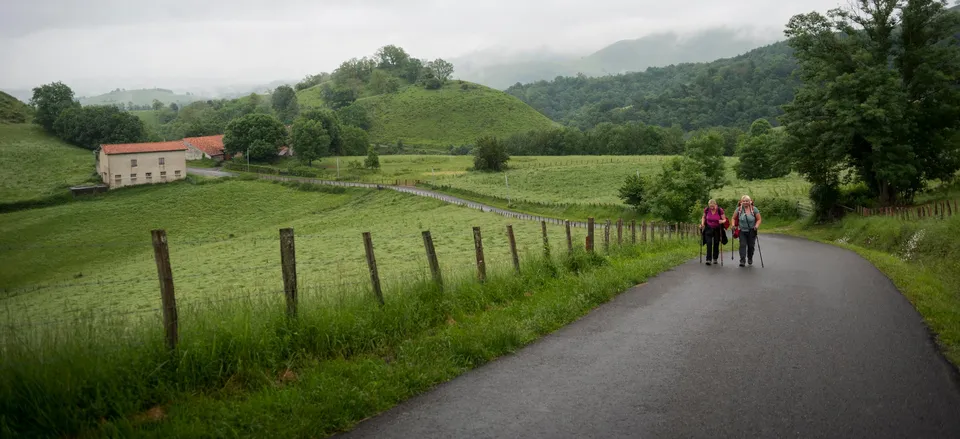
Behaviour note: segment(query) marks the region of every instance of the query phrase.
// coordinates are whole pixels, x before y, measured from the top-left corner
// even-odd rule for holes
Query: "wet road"
[[[727,258],[724,268],[689,262],[623,294],[582,319],[513,354],[461,376],[360,425],[344,438],[724,438],[728,437],[867,438],[960,438],[960,386],[954,369],[938,354],[918,314],[880,271],[854,253],[836,247],[788,237],[760,235],[766,267],[739,268]]]

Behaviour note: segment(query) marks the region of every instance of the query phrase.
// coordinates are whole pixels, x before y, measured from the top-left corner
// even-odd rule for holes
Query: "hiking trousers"
[[[749,230],[740,230],[739,240],[740,244],[739,252],[740,256],[740,263],[746,262],[747,260],[752,261],[754,254],[757,235],[757,229],[751,229]]]
[[[706,226],[705,239],[707,250],[707,261],[720,261],[720,248],[722,236],[721,237],[722,227],[714,227]]]

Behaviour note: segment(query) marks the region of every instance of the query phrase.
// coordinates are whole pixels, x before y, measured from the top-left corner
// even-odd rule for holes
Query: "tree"
[[[54,82],[33,89],[33,95],[29,103],[36,108],[33,122],[43,127],[48,132],[54,132],[54,124],[61,112],[69,108],[75,107],[79,107],[79,103],[74,100],[74,93],[69,87],[60,82]]]
[[[375,69],[371,76],[370,83],[370,87],[375,94],[382,94],[393,93],[399,90],[400,86],[400,81],[389,73],[381,69]]]
[[[367,152],[367,156],[364,162],[364,166],[369,169],[380,169],[380,165],[379,158],[378,154],[375,149],[372,145],[370,145]]]
[[[637,175],[630,175],[626,178],[624,183],[619,190],[619,197],[624,203],[634,207],[638,213],[645,213],[647,210],[647,196],[645,188],[648,185],[638,173]]]
[[[156,99],[153,99],[151,106],[152,110],[157,111],[161,111],[164,107],[164,103]]]
[[[424,72],[422,77],[420,79],[421,84],[428,90],[434,90],[438,89],[442,87],[443,83],[440,79],[436,77],[433,71],[428,69]]]
[[[224,148],[228,154],[247,153],[247,149],[250,148],[250,160],[259,161],[271,160],[276,158],[278,149],[287,142],[287,132],[285,127],[275,116],[263,114],[249,114],[233,120],[228,124],[223,138]]]
[[[478,139],[474,148],[474,170],[481,171],[499,172],[506,169],[506,163],[509,159],[504,143],[495,137],[483,136]]]
[[[784,146],[787,140],[785,131],[781,128],[773,129],[766,119],[758,119],[751,127],[748,133],[743,136],[737,150],[739,161],[735,167],[735,171],[739,179],[752,180],[776,178],[785,176],[790,173],[790,162],[786,157]]]
[[[347,106],[356,101],[358,94],[356,90],[350,87],[338,86],[332,86],[329,84],[324,84],[322,91],[322,97],[325,103],[332,109],[336,110]]]
[[[329,155],[330,137],[320,121],[308,119],[300,117],[292,124],[291,145],[296,153],[297,158],[310,166],[313,161],[325,156]]]
[[[364,154],[370,146],[369,137],[366,131],[354,126],[346,125],[341,126],[341,134],[343,145],[343,149],[342,154],[345,156],[356,156]]]
[[[349,125],[358,127],[364,130],[369,130],[372,123],[366,108],[363,105],[353,104],[336,110],[337,116],[343,125]]]
[[[709,182],[707,177],[702,171],[702,165],[689,157],[678,157],[668,160],[665,164],[650,188],[649,206],[651,213],[665,220],[672,222],[691,221],[691,207],[697,204],[706,205],[709,197]]]
[[[329,149],[331,154],[338,156],[344,156],[344,142],[342,134],[342,126],[340,121],[336,114],[332,111],[323,109],[312,109],[302,112],[300,117],[310,120],[320,122],[330,139]]]
[[[175,102],[171,102],[169,106],[170,110],[177,112],[179,111],[179,107],[177,103]]]
[[[409,62],[411,58],[407,52],[403,48],[393,45],[389,45],[379,48],[374,56],[377,63],[377,67],[389,71],[398,71],[403,69]]]
[[[785,107],[781,119],[789,135],[787,149],[797,171],[818,188],[818,193],[832,193],[849,176],[862,182],[884,203],[895,203],[899,199],[910,199],[929,180],[953,175],[960,167],[960,144],[954,140],[960,126],[960,90],[955,86],[960,78],[960,50],[954,38],[959,15],[946,11],[942,2],[934,0],[860,0],[851,10],[833,9],[826,16],[816,13],[793,16],[785,31],[799,66],[800,87],[793,102]]]
[[[707,189],[717,189],[723,187],[725,183],[725,166],[723,157],[724,141],[722,137],[714,131],[709,133],[696,135],[687,141],[686,148],[686,156],[690,158],[699,164],[709,186]]]
[[[428,63],[427,68],[431,70],[434,76],[442,82],[446,82],[450,77],[454,70],[453,64],[442,59],[439,58],[435,60]]]
[[[273,93],[271,99],[272,107],[280,121],[286,124],[291,124],[299,113],[299,108],[296,93],[289,85],[283,85],[276,88]]]
[[[54,124],[53,131],[57,136],[67,142],[93,151],[103,144],[134,143],[145,141],[147,137],[143,122],[137,117],[129,113],[124,112],[113,106],[74,106],[61,112]]]

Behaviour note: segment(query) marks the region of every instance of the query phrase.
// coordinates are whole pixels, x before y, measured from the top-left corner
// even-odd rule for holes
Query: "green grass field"
[[[26,123],[32,117],[33,109],[24,103],[4,92],[0,91],[0,124],[7,123]]]
[[[512,202],[551,203],[585,206],[594,204],[621,205],[617,191],[626,177],[639,171],[643,175],[653,179],[668,156],[515,156],[511,158],[505,180],[504,173],[481,173],[467,171],[473,164],[471,156],[429,155],[380,155],[381,171],[375,172],[359,169],[349,165],[362,163],[364,157],[340,157],[340,178],[346,180],[392,183],[396,180],[418,180],[437,186],[445,186],[486,196],[506,199],[508,195],[506,183],[510,184],[509,195]],[[732,199],[748,194],[761,205],[763,198],[780,198],[790,200],[806,200],[810,185],[795,173],[783,178],[755,181],[738,180],[732,168],[737,162],[737,158],[726,158],[728,185],[712,193],[715,198]],[[336,177],[336,158],[327,158],[314,163],[314,167],[322,169],[326,178]],[[296,161],[290,161],[286,165],[294,165]]]
[[[316,108],[324,108],[324,102],[322,96],[323,84],[318,84],[318,85],[305,89],[296,92],[298,104],[301,109]]]
[[[0,181],[4,181],[0,188],[0,204],[35,201],[57,196],[69,196],[68,187],[89,181],[95,172],[93,152],[69,145],[58,139],[45,133],[39,126],[28,124],[0,124]]]
[[[421,87],[411,86],[394,93],[360,99],[356,102],[366,108],[374,121],[370,131],[371,142],[392,145],[401,139],[405,145],[442,147],[471,144],[480,136],[489,135],[504,137],[518,132],[550,128],[555,124],[549,119],[518,99],[503,92],[475,84],[463,82],[463,90],[460,81],[450,81],[440,90],[426,90]]]
[[[158,132],[161,127],[157,112],[153,110],[135,110],[128,112],[136,116],[143,121],[144,125],[148,132]]]
[[[544,260],[539,223],[516,221],[513,225],[523,267],[520,277],[513,273],[503,217],[391,191],[341,190],[311,186],[293,188],[263,181],[191,179],[166,185],[125,188],[84,201],[0,215],[0,286],[0,414],[0,431],[5,436],[53,437],[222,436],[228,431],[244,436],[312,437],[333,433],[569,323],[626,288],[695,255],[694,240],[648,243],[638,247],[613,248],[605,256],[566,252],[562,227],[549,226],[552,258]],[[149,232],[156,227],[167,230],[179,313],[180,347],[174,362],[165,349],[158,317],[159,291]],[[284,318],[278,228],[295,228],[300,307],[296,320]],[[371,231],[386,304],[379,308],[370,290],[361,234]],[[443,292],[430,282],[420,231],[431,230],[444,277]],[[472,226],[481,226],[488,276],[486,284],[476,282]],[[582,244],[586,231],[574,228],[573,241]],[[161,423],[150,417],[165,412]]]
[[[46,319],[73,313],[112,313],[154,308],[158,305],[157,281],[149,233],[152,228],[164,228],[169,236],[178,300],[188,303],[238,294],[255,289],[282,290],[279,263],[278,229],[288,226],[296,229],[300,285],[321,291],[368,283],[361,232],[372,231],[378,264],[385,286],[427,273],[420,232],[431,229],[443,269],[453,271],[471,271],[475,260],[471,226],[481,226],[490,269],[509,267],[504,217],[432,200],[388,191],[351,190],[341,195],[300,191],[265,182],[229,181],[194,185],[187,182],[165,186],[124,189],[90,201],[0,215],[0,245],[8,248],[0,254],[0,265],[6,267],[0,279],[0,286],[8,291],[2,303],[4,321]],[[517,221],[514,226],[518,246],[526,250],[540,249],[539,223]],[[552,245],[560,246],[563,230],[551,225]],[[52,284],[80,285],[68,288],[31,288]],[[574,238],[581,243],[586,232],[576,229]]]

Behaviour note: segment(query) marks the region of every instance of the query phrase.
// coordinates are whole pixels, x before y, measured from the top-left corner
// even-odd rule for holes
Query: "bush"
[[[619,190],[619,197],[627,204],[634,207],[637,212],[641,214],[645,213],[648,209],[647,202],[646,183],[640,175],[629,175],[626,179],[623,186]]]
[[[506,169],[506,163],[509,159],[504,143],[495,137],[483,136],[478,139],[474,148],[474,169],[478,171],[500,172]]]

